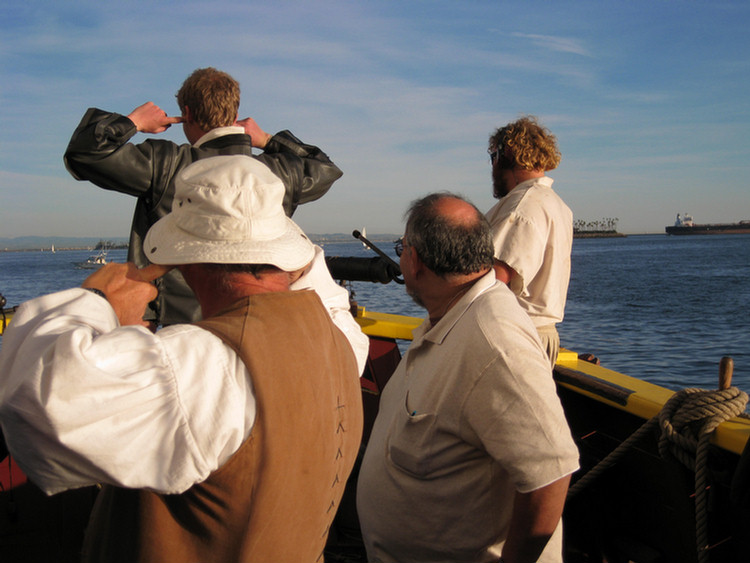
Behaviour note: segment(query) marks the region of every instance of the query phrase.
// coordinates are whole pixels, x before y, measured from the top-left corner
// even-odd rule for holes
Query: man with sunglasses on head
[[[573,218],[571,210],[552,189],[553,180],[544,173],[556,168],[561,158],[556,138],[532,116],[525,116],[496,130],[489,139],[489,151],[492,168],[493,194],[499,201],[486,215],[492,229],[495,254],[495,270],[497,278],[508,285],[535,325],[553,366],[558,355],[559,341],[556,325],[563,320],[570,274],[570,261],[573,233]]]

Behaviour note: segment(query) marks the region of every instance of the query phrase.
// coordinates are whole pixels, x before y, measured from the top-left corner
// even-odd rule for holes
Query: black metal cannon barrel
[[[362,281],[378,283],[388,283],[395,280],[401,273],[399,269],[379,256],[366,258],[364,257],[350,257],[326,256],[326,263],[333,278],[338,280],[357,281]]]

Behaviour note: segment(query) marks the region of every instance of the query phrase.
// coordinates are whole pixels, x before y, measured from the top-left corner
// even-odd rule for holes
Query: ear
[[[308,272],[313,262],[311,262],[302,268],[292,272],[288,272],[289,282],[290,286],[301,278],[304,274]]]
[[[429,270],[417,253],[415,248],[411,246],[406,246],[405,251],[411,252],[410,256],[412,273],[416,280]]]

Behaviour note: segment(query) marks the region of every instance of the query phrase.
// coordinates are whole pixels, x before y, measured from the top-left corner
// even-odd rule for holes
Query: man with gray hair
[[[517,563],[562,562],[560,520],[570,476],[578,467],[578,456],[551,377],[549,364],[535,328],[508,287],[496,280],[493,268],[493,246],[488,222],[475,206],[457,196],[441,192],[418,200],[410,208],[402,244],[396,247],[406,288],[413,299],[427,310],[428,318],[415,331],[412,343],[381,395],[378,414],[369,440],[358,479],[358,510],[368,561],[385,563],[496,562]]]
[[[0,360],[0,419],[10,453],[30,480],[48,494],[99,483],[104,485],[96,500],[84,547],[84,561],[114,563],[148,561],[317,561],[322,555],[327,533],[358,451],[362,428],[361,400],[356,356],[315,292],[289,290],[316,254],[314,246],[283,210],[284,185],[264,164],[244,156],[220,156],[198,161],[178,175],[173,211],[153,225],[146,236],[144,248],[152,265],[139,269],[133,264],[109,264],[87,278],[81,287],[37,298],[22,305],[4,336]],[[142,321],[143,309],[158,293],[152,281],[174,267],[180,270],[199,301],[204,319],[197,324],[176,324],[152,334]]]

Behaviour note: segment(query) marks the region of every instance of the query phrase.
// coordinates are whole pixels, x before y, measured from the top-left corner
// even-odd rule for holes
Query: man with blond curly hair
[[[573,219],[571,210],[552,189],[553,180],[544,173],[556,168],[561,158],[556,138],[532,116],[526,116],[497,129],[489,139],[489,151],[492,168],[493,194],[500,201],[486,214],[492,228],[495,253],[495,270],[497,278],[508,285],[532,320],[541,338],[553,366],[558,355],[559,341],[556,325],[563,319],[570,274],[570,261],[573,233]]]

